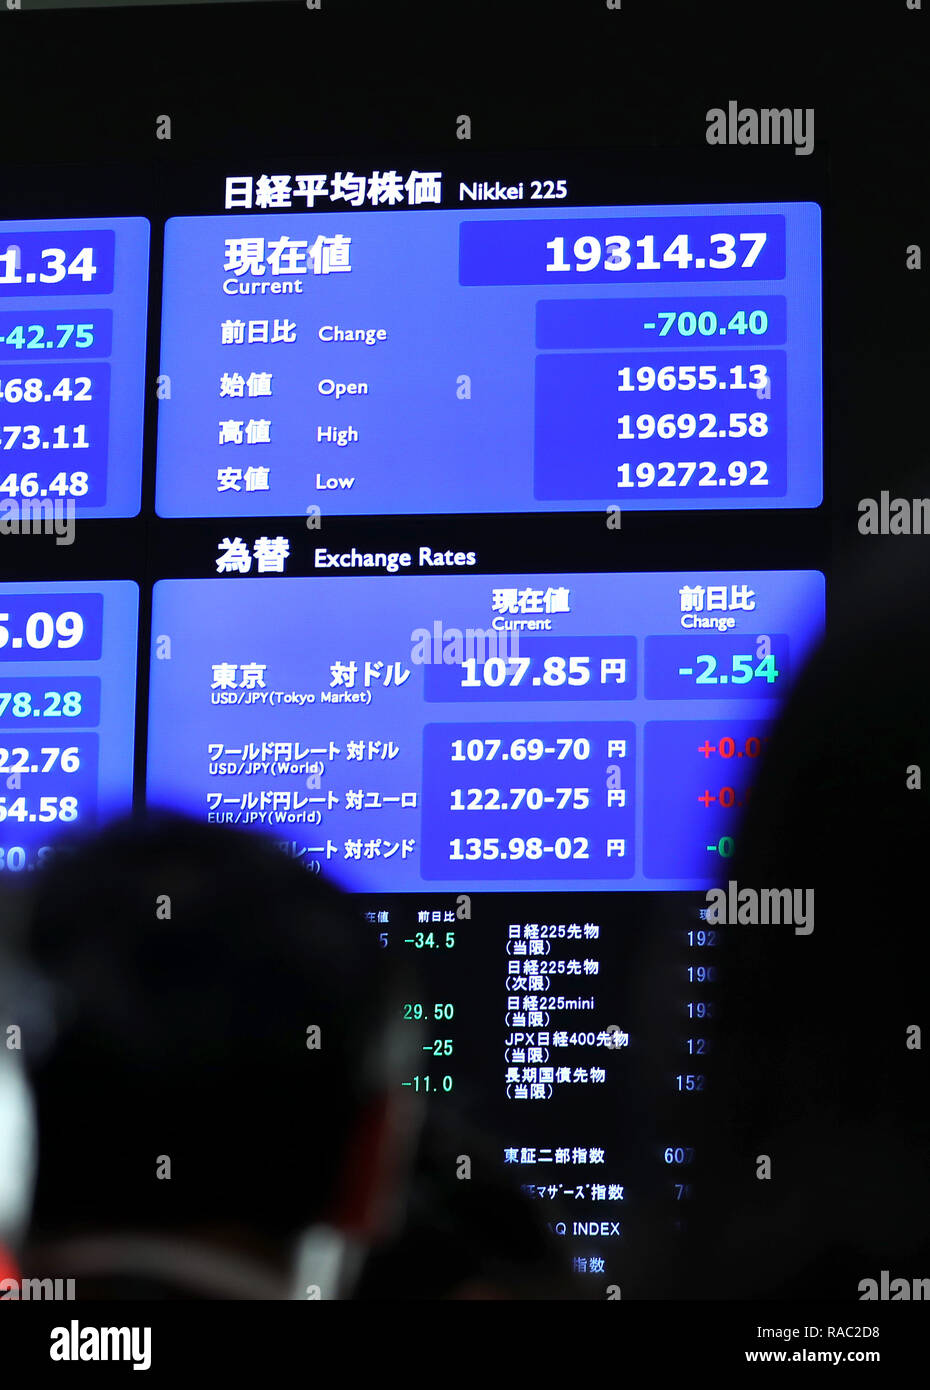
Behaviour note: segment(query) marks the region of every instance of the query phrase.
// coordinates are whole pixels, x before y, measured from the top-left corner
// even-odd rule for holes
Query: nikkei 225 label
[[[132,582],[0,584],[0,873],[30,872],[76,831],[85,831],[105,818],[129,810],[132,794],[134,705],[138,604],[138,587]]]
[[[159,404],[156,508],[162,516],[304,515],[312,504],[334,515],[583,511],[595,504],[644,509],[815,507],[822,499],[822,397],[820,209],[813,203],[750,204],[539,209],[284,212],[171,219],[166,226],[162,363],[173,393]]]
[[[128,516],[137,514],[140,500],[146,310],[150,223],[143,217],[102,220],[0,222],[0,513],[10,522],[34,525],[57,516]]]

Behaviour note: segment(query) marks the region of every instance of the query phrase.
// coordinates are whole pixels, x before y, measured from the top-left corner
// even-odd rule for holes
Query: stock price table
[[[304,515],[311,506],[339,515],[590,510],[592,503],[659,510],[815,507],[822,501],[822,393],[820,208],[811,203],[546,209],[267,213],[169,219],[166,229],[161,370],[173,389],[160,401],[156,508],[163,517]]]
[[[145,217],[0,223],[0,462],[0,509],[9,518],[58,514],[99,517],[135,516],[140,502],[149,227]]]
[[[129,810],[132,799],[138,588],[132,581],[0,584],[0,872],[32,871],[72,831],[86,831],[99,821]]]

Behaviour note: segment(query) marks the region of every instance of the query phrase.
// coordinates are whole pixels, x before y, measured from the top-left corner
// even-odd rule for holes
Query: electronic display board
[[[920,708],[923,547],[930,516],[922,474],[921,215],[913,142],[926,97],[915,37],[920,0],[877,11],[852,62],[828,62],[802,19],[747,27],[744,14],[660,12],[652,29],[618,0],[524,18],[514,41],[475,11],[437,45],[428,21],[327,3],[206,5],[201,44],[195,3],[146,9],[120,28],[120,0],[70,0],[71,16],[8,0],[3,38],[10,127],[0,213],[0,881],[18,928],[50,862],[63,869],[47,951],[0,969],[5,1066],[52,1061],[34,1152],[6,1164],[35,1189],[32,1229],[77,1293],[251,1298],[478,1299],[700,1300],[624,1317],[670,1364],[712,1344],[710,1299],[813,1299],[824,1316],[722,1311],[723,1352],[740,1361],[893,1359],[877,1299],[926,1297],[919,915],[906,900],[926,848]],[[309,889],[297,933],[330,1011],[308,1008],[295,1053],[274,934],[287,951],[293,917],[224,903],[199,947],[220,868],[191,896],[201,860],[134,915],[132,831],[82,883],[67,852],[72,837],[130,809],[165,808],[271,840]],[[309,1119],[316,1167],[372,1176],[341,1143],[355,1096],[388,1076],[412,1169],[385,1238],[334,1219],[292,1140]],[[246,1184],[181,1118],[230,1110],[281,1180]],[[46,1198],[74,1174],[65,1140],[86,1119],[78,1155],[126,1152],[98,1204]],[[400,993],[382,1034],[348,938],[350,913]],[[157,1247],[143,1245],[153,1199],[151,1154],[195,1214],[212,1199],[218,1220],[191,1225],[171,1199]],[[270,1345],[259,1308],[213,1346],[231,1360]],[[313,919],[315,876],[348,889],[345,933]],[[858,810],[898,852],[894,874],[870,878]],[[191,1343],[150,1318],[150,1359],[160,1366]],[[4,1207],[0,1253],[34,1273]],[[60,1085],[81,1035],[94,1041],[94,1065]],[[179,1123],[147,1142],[163,1091]],[[98,880],[128,905],[99,918]],[[266,1232],[280,1230],[299,1259],[277,1258]],[[309,1081],[284,1090],[289,1056]],[[845,671],[857,670],[856,700],[839,692]],[[847,1314],[860,1294],[878,1313]]]
[[[812,508],[822,501],[821,266],[819,205],[800,202],[453,210],[267,212],[171,218],[166,225],[162,333],[156,508],[161,517],[303,515],[315,504],[331,515],[582,511],[609,504],[636,510]]]
[[[675,197],[581,198],[559,178],[538,184],[548,200],[484,200],[485,181],[411,174],[404,208],[337,199],[347,174],[294,179],[332,192],[307,211],[257,203],[264,179],[216,177],[216,209],[165,202],[161,216],[6,222],[0,244],[0,442],[11,458],[0,499],[75,502],[76,530],[49,542],[10,541],[27,574],[0,589],[0,861],[4,878],[26,877],[70,837],[133,806],[178,810],[209,824],[245,827],[352,893],[380,946],[411,961],[417,981],[406,1018],[436,1024],[401,1087],[492,1135],[499,1175],[524,1194],[584,1285],[620,1278],[629,1253],[673,1226],[692,1191],[692,1096],[704,1089],[717,992],[713,935],[701,920],[696,897],[725,877],[783,701],[825,627],[827,555],[816,514],[823,497],[821,211],[814,188],[794,200]],[[18,467],[20,455],[85,454],[80,477]],[[656,966],[658,996],[642,972],[670,920],[683,941]],[[651,1130],[614,1124],[642,1091],[652,1109]],[[149,436],[143,433],[144,381],[156,384]],[[230,188],[252,186],[256,206],[233,207]],[[776,531],[781,509],[793,511],[791,543]],[[150,225],[160,265],[147,286]],[[670,1061],[658,1081],[647,1073],[664,1047]],[[641,513],[615,535],[610,513]]]

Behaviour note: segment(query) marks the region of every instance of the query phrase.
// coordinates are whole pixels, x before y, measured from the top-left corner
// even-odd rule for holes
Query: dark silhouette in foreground
[[[687,1263],[674,1290],[693,1297],[859,1299],[859,1282],[889,1270],[892,1277],[930,1277],[930,1128],[926,1050],[907,1046],[911,1025],[926,1026],[926,870],[930,857],[930,574],[924,562],[872,581],[854,596],[798,682],[767,752],[728,874],[740,887],[814,889],[814,930],[805,937],[788,925],[726,925],[719,951],[719,1021],[703,1104],[695,1109],[696,1192]],[[771,1178],[757,1178],[763,1154],[771,1159]]]
[[[118,823],[36,873],[25,944],[34,986],[22,1000],[24,1060],[36,1103],[38,1167],[25,1274],[75,1276],[80,1297],[291,1297],[305,1233],[328,1245],[326,1297],[340,1296],[350,1284],[358,1252],[391,1228],[419,1122],[396,1079],[414,1035],[397,1029],[399,980],[379,951],[376,938],[341,892],[315,878],[267,841],[169,816]],[[319,1028],[319,1047],[309,1045],[311,1028]]]
[[[537,1213],[497,1169],[497,1150],[447,1117],[427,1120],[420,1099],[400,1083],[419,1069],[423,1043],[419,1025],[403,1018],[402,1000],[417,997],[414,978],[393,963],[348,896],[288,859],[269,841],[168,814],[117,823],[44,866],[6,921],[23,920],[22,955],[29,964],[17,1006],[38,1127],[38,1166],[30,1229],[21,1262],[24,1277],[75,1278],[78,1299],[492,1298],[572,1296],[562,1263]],[[475,1164],[471,1182],[456,1181],[456,1158],[466,1144]]]

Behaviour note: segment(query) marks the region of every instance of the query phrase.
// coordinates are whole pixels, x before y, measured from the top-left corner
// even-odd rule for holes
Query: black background
[[[602,512],[531,517],[339,518],[325,521],[325,544],[477,549],[476,572],[654,570],[691,567],[820,568],[828,575],[828,617],[842,605],[848,584],[884,558],[927,545],[925,537],[862,537],[857,530],[857,503],[863,497],[929,495],[926,454],[927,274],[905,268],[906,247],[926,243],[926,15],[895,0],[872,6],[626,1],[613,12],[602,1],[401,4],[324,0],[318,12],[294,1],[28,13],[0,12],[2,104],[0,219],[144,214],[153,223],[142,512],[137,519],[82,522],[70,548],[46,538],[3,538],[0,578],[135,578],[141,586],[136,792],[142,791],[150,586],[161,576],[209,576],[224,522],[158,520],[153,509],[162,222],[170,215],[221,212],[226,174],[419,167],[443,170],[446,198],[460,179],[567,178],[572,204],[815,198],[824,214],[825,501],[814,511],[625,513],[621,532],[607,532]],[[285,1310],[264,1310],[233,1339],[221,1311],[174,1310],[154,1334],[163,1363],[227,1364],[245,1355],[260,1367],[273,1344],[291,1354],[303,1336]],[[707,147],[705,112],[731,100],[741,105],[814,108],[816,149],[808,158],[783,149]],[[677,1307],[681,1342],[662,1337],[662,1366],[690,1365],[712,1346],[712,1364],[740,1365],[757,1320],[778,1324],[780,1312],[769,1304],[764,1319],[746,1310],[727,1316]],[[854,1321],[887,1327],[883,1370],[904,1354],[903,1324],[911,1309],[849,1303],[836,1316],[785,1309],[781,1323]],[[69,1317],[75,1304],[52,1310],[20,1307],[18,1323],[31,1364],[43,1364],[48,1327]],[[668,1311],[640,1307],[622,1333],[657,1358],[656,1331],[670,1325]],[[292,519],[261,519],[293,540],[288,574],[309,573],[314,536]],[[456,118],[471,116],[472,139],[456,140]],[[156,121],[171,116],[171,141],[156,139]],[[593,1338],[604,1311],[581,1309]],[[128,1374],[129,1367],[93,1368],[92,1374]]]

